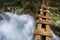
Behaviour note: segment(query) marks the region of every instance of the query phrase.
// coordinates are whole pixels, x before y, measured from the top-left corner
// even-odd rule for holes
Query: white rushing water
[[[1,14],[4,19],[5,20],[0,21],[0,40],[32,40],[34,28],[35,26],[35,22],[32,16],[26,14],[25,16],[24,14],[19,16],[18,15],[7,12],[3,14]]]
[[[13,14],[11,13],[7,12],[3,14],[0,14],[4,19],[0,21],[0,40],[33,40],[33,33],[35,26],[35,21],[33,17],[27,14],[25,15],[26,14],[20,15]],[[51,31],[53,35],[53,36],[52,40],[60,40],[60,38],[57,36]]]
[[[52,30],[51,29],[52,37],[53,35],[52,40],[60,40],[60,36],[59,38],[57,35],[56,36]]]

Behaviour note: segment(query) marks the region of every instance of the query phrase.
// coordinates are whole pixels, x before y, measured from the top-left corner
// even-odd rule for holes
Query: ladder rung
[[[41,21],[37,20],[36,22],[40,24],[46,24],[50,25],[50,22],[46,21]]]
[[[41,15],[37,15],[41,18],[45,18],[50,20],[50,17],[45,16]]]
[[[50,32],[39,30],[40,31],[35,30],[34,33],[34,34],[39,35],[49,36],[53,36],[52,35]]]

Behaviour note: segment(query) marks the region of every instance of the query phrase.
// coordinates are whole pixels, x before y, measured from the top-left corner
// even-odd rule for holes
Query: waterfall
[[[24,14],[20,15],[14,14],[10,12],[4,12],[6,13],[2,13],[0,14],[3,18],[4,19],[0,21],[0,40],[33,40],[33,34],[35,26],[35,21],[33,17],[27,14]],[[52,40],[60,40],[60,38],[56,35],[54,34],[52,30],[51,29],[52,36],[53,34]]]
[[[51,29],[52,37],[53,35],[52,40],[60,40],[60,36],[59,38],[57,35],[56,36],[52,30]]]
[[[26,14],[21,15],[17,15],[12,13],[7,12],[0,14],[0,16],[1,14],[3,18],[5,18],[1,21],[0,22],[0,40],[32,40],[33,36],[34,29],[35,25],[35,22],[33,17],[27,14],[25,15]]]

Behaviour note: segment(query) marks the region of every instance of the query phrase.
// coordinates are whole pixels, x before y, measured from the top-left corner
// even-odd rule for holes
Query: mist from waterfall
[[[0,40],[33,40],[33,34],[35,26],[35,22],[36,23],[33,17],[27,14],[18,15],[8,12],[4,12],[6,13],[2,13],[0,14],[3,18],[4,19],[0,21]],[[53,35],[53,36],[52,40],[60,40],[60,38],[53,33],[53,31],[51,31]]]

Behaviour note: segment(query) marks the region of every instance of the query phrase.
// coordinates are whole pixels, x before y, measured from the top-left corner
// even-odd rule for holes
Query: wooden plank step
[[[37,20],[36,23],[43,24],[51,25],[50,24],[50,22],[46,21],[41,21]]]
[[[38,15],[38,17],[43,18],[45,18],[50,20],[50,17],[41,15]]]
[[[41,35],[48,36],[52,37],[52,36],[51,32],[43,31],[40,29],[39,31],[36,29],[35,28],[34,34],[37,35]]]

